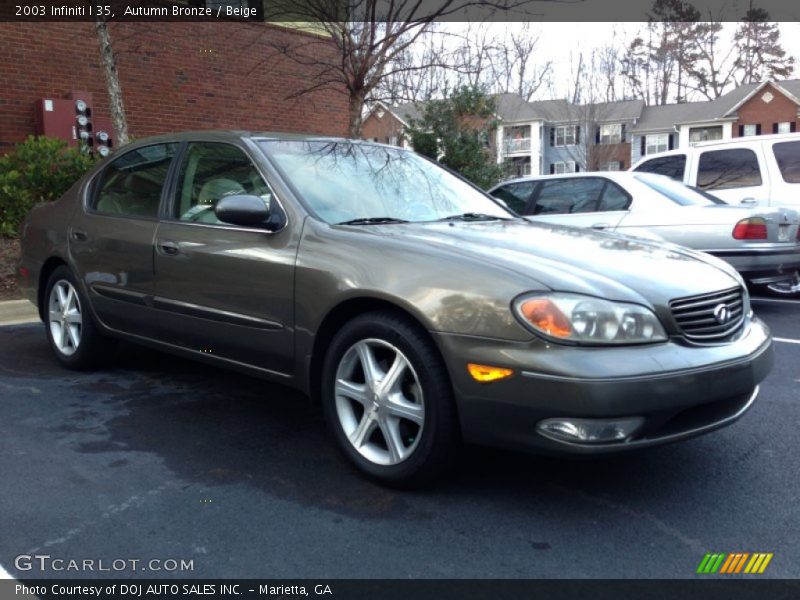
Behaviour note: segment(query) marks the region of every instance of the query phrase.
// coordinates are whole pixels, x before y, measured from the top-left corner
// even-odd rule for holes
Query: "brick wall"
[[[737,112],[739,119],[732,124],[732,137],[739,137],[739,125],[761,124],[761,135],[773,134],[773,124],[783,122],[800,122],[797,117],[798,105],[780,92],[771,85],[767,85],[741,106]],[[768,92],[774,96],[770,102],[764,102],[763,95]]]
[[[347,98],[343,90],[325,89],[294,99],[291,95],[313,83],[313,71],[281,57],[272,49],[274,41],[281,42],[293,36],[309,35],[264,24],[233,23],[112,23],[110,29],[115,48],[131,135],[139,138],[165,132],[194,129],[228,128],[347,135]],[[96,36],[90,23],[0,23],[0,37],[3,41],[3,56],[0,62],[0,152],[8,151],[11,146],[34,132],[34,102],[41,97],[61,98],[74,89],[93,93],[95,116],[108,117],[108,102]]]

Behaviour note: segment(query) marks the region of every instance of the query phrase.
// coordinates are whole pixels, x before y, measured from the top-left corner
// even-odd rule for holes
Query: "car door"
[[[730,148],[701,150],[695,163],[696,172],[694,179],[698,188],[710,193],[730,204],[752,206],[769,204],[769,181],[761,148],[755,146]]]
[[[154,288],[153,243],[157,227],[161,200],[172,162],[178,148],[178,143],[163,143],[141,147],[122,153],[97,174],[89,185],[83,208],[75,213],[69,228],[69,249],[79,277],[83,281],[97,318],[109,328],[146,337],[156,337],[156,319],[153,303]]]
[[[784,139],[765,144],[768,163],[773,163],[769,171],[775,175],[770,178],[770,204],[778,206],[789,206],[797,210],[800,206],[800,139]]]
[[[218,142],[189,142],[179,160],[175,182],[155,239],[155,305],[158,309],[161,334],[165,341],[192,351],[258,367],[274,373],[287,374],[293,370],[293,295],[295,260],[299,235],[293,237],[291,223],[280,231],[272,232],[260,227],[240,227],[220,222],[214,215],[214,204],[221,198],[229,195],[246,194],[259,196],[275,210],[281,210],[267,182],[243,146]]]
[[[606,178],[599,177],[580,177],[549,179],[543,180],[526,212],[535,220],[579,227],[614,230],[625,214],[630,202],[630,197],[620,186]]]

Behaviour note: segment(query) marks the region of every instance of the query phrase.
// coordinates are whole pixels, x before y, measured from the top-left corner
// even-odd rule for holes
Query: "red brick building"
[[[274,48],[296,36],[313,35],[262,23],[240,22],[154,23],[110,23],[110,27],[131,135],[137,138],[177,130],[227,128],[300,132],[340,135],[347,134],[347,97],[343,90],[325,89],[308,94],[293,96],[313,83],[313,71],[281,56]],[[91,23],[5,23],[0,23],[0,37],[3,41],[3,58],[0,62],[0,154],[35,132],[34,105],[41,98],[63,98],[74,89],[91,93],[96,117],[109,117],[106,82],[100,63],[98,40]]]

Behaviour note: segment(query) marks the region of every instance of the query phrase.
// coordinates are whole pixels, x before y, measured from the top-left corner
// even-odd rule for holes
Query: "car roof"
[[[221,141],[235,139],[249,138],[257,141],[274,140],[314,141],[360,143],[389,147],[401,150],[403,149],[398,147],[365,140],[353,139],[309,133],[265,132],[242,130],[194,130],[161,134],[145,138],[137,139],[124,148],[130,148],[158,143],[192,141],[202,140],[207,141]]]

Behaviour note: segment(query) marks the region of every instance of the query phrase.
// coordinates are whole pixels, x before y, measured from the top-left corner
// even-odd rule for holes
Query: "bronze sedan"
[[[686,438],[732,423],[752,405],[773,361],[768,328],[751,313],[748,294],[740,276],[726,263],[681,247],[521,219],[474,186],[411,152],[371,143],[288,135],[233,132],[196,132],[138,140],[95,168],[58,201],[32,210],[23,228],[20,285],[39,308],[54,355],[68,368],[88,368],[108,357],[114,339],[121,338],[283,382],[319,398],[339,448],[365,473],[385,483],[412,484],[431,478],[449,463],[461,441],[558,453],[593,454],[622,451]]]

